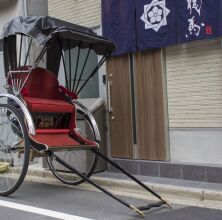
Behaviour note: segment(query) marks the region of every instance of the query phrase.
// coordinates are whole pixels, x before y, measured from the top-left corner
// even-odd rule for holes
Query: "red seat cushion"
[[[57,99],[50,99],[31,97],[23,97],[27,104],[28,109],[32,112],[46,112],[65,113],[70,113],[74,112],[74,106],[71,104],[67,102]]]

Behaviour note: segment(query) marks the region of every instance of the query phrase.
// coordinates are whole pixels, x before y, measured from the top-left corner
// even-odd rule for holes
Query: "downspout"
[[[23,16],[27,16],[28,12],[27,5],[27,0],[19,0],[19,2],[20,14],[18,15]],[[26,50],[27,52],[28,44],[28,39],[25,39],[23,42],[24,48],[22,54],[22,60],[24,60],[26,55],[25,52]]]
[[[27,5],[27,0],[23,0],[24,9],[23,7],[24,11],[24,16],[27,16],[28,12]]]
[[[19,0],[20,10],[20,16],[27,16],[27,0]]]

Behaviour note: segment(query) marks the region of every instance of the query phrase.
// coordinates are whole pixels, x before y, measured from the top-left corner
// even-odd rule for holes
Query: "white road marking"
[[[50,210],[39,208],[31,206],[25,205],[20,204],[6,201],[2,200],[0,200],[0,206],[14,209],[37,214],[46,216],[51,217],[58,219],[67,220],[93,220],[91,219],[85,218],[77,216],[64,213]]]

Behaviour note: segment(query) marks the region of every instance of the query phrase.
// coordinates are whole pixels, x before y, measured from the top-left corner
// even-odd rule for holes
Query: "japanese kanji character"
[[[187,8],[188,9],[190,10],[190,13],[191,15],[194,8],[198,13],[200,15],[201,15],[202,1],[203,0],[187,0],[187,5],[188,3]]]

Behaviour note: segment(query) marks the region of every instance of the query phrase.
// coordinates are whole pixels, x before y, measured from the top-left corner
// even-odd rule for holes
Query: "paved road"
[[[104,220],[132,220],[141,219],[132,212],[101,193],[93,192],[72,188],[59,186],[55,186],[38,183],[30,183],[28,182],[23,184],[21,188],[18,191],[8,198],[0,197],[0,219],[9,220],[19,219],[32,220],[43,220],[58,219],[60,214],[61,219],[80,219],[84,220],[85,218],[89,219]],[[217,210],[204,209],[193,207],[184,207],[175,205],[173,210],[163,208],[150,211],[146,213],[145,220],[222,220],[222,212]],[[139,200],[135,200],[136,204],[141,205],[145,203]],[[132,199],[126,198],[127,200],[132,202]],[[53,217],[47,217],[49,216],[55,216]]]

